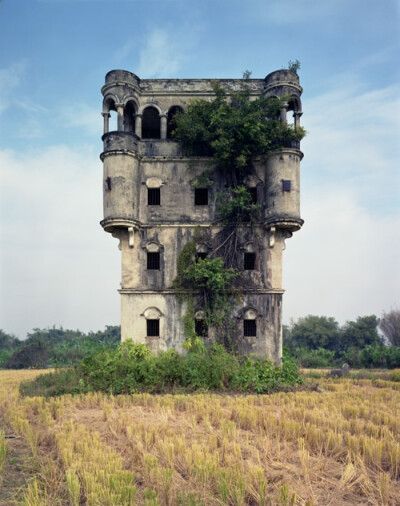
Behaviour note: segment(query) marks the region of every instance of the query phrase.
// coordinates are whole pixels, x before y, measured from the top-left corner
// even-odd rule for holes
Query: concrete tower
[[[225,191],[226,181],[217,176],[206,188],[195,188],[193,178],[208,169],[213,162],[207,157],[185,157],[178,144],[171,139],[172,119],[177,111],[184,111],[192,98],[211,99],[213,95],[212,79],[141,79],[130,71],[114,70],[107,74],[102,88],[104,127],[102,160],[104,171],[103,180],[104,218],[101,222],[102,228],[118,239],[122,257],[121,296],[121,326],[122,340],[132,338],[135,342],[146,343],[155,351],[173,348],[182,352],[185,339],[182,320],[185,309],[175,295],[172,284],[177,272],[177,260],[184,245],[193,238],[196,229],[200,231],[211,240],[221,229],[216,220],[216,194]],[[233,310],[234,336],[240,351],[268,357],[278,364],[282,353],[282,253],[286,239],[303,224],[300,214],[300,162],[303,155],[297,140],[289,146],[255,160],[253,173],[244,181],[255,201],[262,206],[261,220],[250,227],[245,224],[241,227],[238,265],[243,267],[243,277],[250,281]],[[261,96],[288,98],[281,111],[281,121],[287,121],[290,113],[296,126],[300,124],[302,91],[297,74],[287,69],[270,73],[265,79],[245,80],[253,98]],[[227,90],[242,89],[244,80],[222,79],[219,84]],[[205,239],[196,244],[198,256],[208,254],[210,241]],[[204,339],[213,340],[213,329],[203,330]],[[202,314],[197,317],[201,327]]]

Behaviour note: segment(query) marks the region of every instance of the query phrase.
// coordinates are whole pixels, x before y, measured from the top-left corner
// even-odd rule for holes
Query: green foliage
[[[298,70],[300,69],[301,65],[300,61],[297,59],[293,61],[291,60],[289,60],[288,65],[288,69],[293,72],[297,74],[298,74]]]
[[[260,205],[254,204],[250,194],[245,186],[240,186],[231,189],[228,194],[218,194],[219,200],[217,208],[217,212],[222,222],[227,225],[232,223],[236,224],[246,222],[251,222],[256,221],[260,211]]]
[[[78,330],[66,330],[54,327],[45,329],[35,329],[27,335],[27,339],[23,341],[16,340],[16,348],[8,349],[9,339],[5,344],[0,339],[0,366],[12,369],[59,367],[69,366],[77,363],[84,357],[97,351],[103,348],[115,348],[120,341],[120,326],[107,326],[104,331],[92,332],[86,335]]]
[[[224,267],[224,263],[221,257],[212,258],[196,259],[196,240],[194,239],[184,246],[178,260],[177,276],[173,283],[174,290],[182,300],[186,301],[187,307],[186,312],[183,318],[184,332],[187,339],[187,345],[188,349],[199,346],[195,330],[195,309],[204,311],[204,319],[208,325],[227,330],[227,323],[232,307],[231,301],[234,290],[232,282],[239,274],[235,269]]]
[[[346,351],[353,347],[359,349],[369,345],[381,344],[381,340],[377,331],[378,319],[374,314],[369,316],[358,317],[356,321],[349,321],[341,328],[340,343],[340,351]]]
[[[314,349],[310,350],[306,348],[301,348],[297,350],[296,349],[295,354],[296,360],[300,367],[309,368],[320,368],[331,367],[336,364],[335,356],[335,352],[333,351],[322,348]]]
[[[338,322],[332,317],[309,315],[299,319],[291,326],[289,339],[286,344],[290,347],[291,351],[300,348],[312,349],[316,350],[322,348],[335,351],[339,349],[340,345],[340,330]]]
[[[176,115],[176,128],[173,133],[175,139],[181,144],[186,155],[193,156],[212,156],[218,165],[232,175],[234,186],[241,180],[252,159],[256,156],[268,154],[271,150],[286,147],[293,141],[298,141],[305,135],[305,131],[301,127],[295,128],[279,121],[279,111],[283,103],[284,99],[271,98],[267,99],[263,97],[251,100],[249,87],[227,94],[217,82],[214,87],[215,97],[212,101],[202,100],[195,100],[190,103],[185,113]]]
[[[207,349],[192,351],[183,356],[172,350],[156,356],[144,351],[142,346],[131,342],[121,346],[114,350],[106,350],[87,358],[78,366],[72,369],[40,377],[35,381],[21,385],[20,391],[24,395],[45,395],[45,396],[93,391],[101,391],[114,394],[138,392],[147,392],[160,393],[170,391],[220,390],[263,393],[291,388],[302,383],[295,363],[285,351],[282,367],[275,367],[270,361],[249,357],[239,357],[229,353],[220,345],[216,344]]]

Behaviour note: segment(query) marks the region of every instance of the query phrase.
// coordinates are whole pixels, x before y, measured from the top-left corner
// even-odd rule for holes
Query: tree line
[[[120,342],[121,334],[119,326],[108,326],[102,331],[84,333],[78,330],[66,330],[54,327],[43,329],[36,328],[28,334],[26,340],[20,340],[12,335],[0,330],[0,368],[16,369],[58,367],[70,366],[77,363],[88,355],[105,348],[116,348]]]
[[[342,326],[332,317],[310,315],[300,318],[289,326],[284,326],[284,342],[301,367],[329,367],[333,365],[340,365],[345,362],[349,363],[352,367],[383,367],[391,368],[400,367],[400,310],[394,309],[383,313],[380,319],[373,315],[359,317],[354,321],[348,321]]]
[[[400,310],[394,309],[383,313],[379,320],[375,315],[361,316],[354,321],[349,321],[341,326],[333,317],[309,315],[299,319],[284,327],[284,344],[301,367],[332,367],[347,362],[353,367],[380,367],[391,368],[400,367]],[[45,329],[34,329],[25,340],[20,340],[12,335],[0,330],[0,368],[18,369],[31,368],[64,367],[76,364],[86,357],[107,349],[116,349],[121,339],[120,326],[107,326],[103,331],[84,333],[78,330],[66,330],[54,327]]]

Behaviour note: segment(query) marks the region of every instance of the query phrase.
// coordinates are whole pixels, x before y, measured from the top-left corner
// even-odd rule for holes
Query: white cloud
[[[383,310],[388,309],[398,303],[400,296],[400,237],[397,232],[400,228],[400,216],[377,217],[355,203],[357,197],[350,192],[331,191],[307,196],[303,211],[305,220],[304,228],[287,241],[287,249],[284,254],[284,284],[287,291],[284,297],[284,318],[286,322],[291,318],[296,318],[310,314],[333,316],[341,322],[368,314],[380,315]]]
[[[348,75],[336,80],[335,88],[304,102],[304,124],[309,133],[302,144],[305,154],[303,165],[303,172],[310,184],[321,185],[336,189],[354,187],[355,199],[366,206],[379,206],[385,209],[398,206],[399,198],[399,176],[396,168],[398,164],[400,139],[400,119],[397,114],[400,109],[400,88],[397,84],[374,90],[364,90],[357,84],[357,80]]]
[[[302,213],[305,223],[304,228],[288,241],[283,272],[287,291],[284,301],[285,321],[309,314],[319,314],[337,317],[341,322],[367,314],[378,314],[397,304],[400,297],[400,217],[399,213],[400,189],[398,170],[398,121],[395,111],[400,110],[398,85],[390,85],[381,89],[364,90],[357,78],[348,75],[335,78],[335,86],[324,93],[305,102],[303,123],[311,134],[301,143],[305,156],[302,166]]]
[[[101,164],[96,153],[84,148],[72,149],[65,146],[53,146],[41,151],[24,153],[19,155],[11,151],[0,151],[0,164],[2,168],[1,203],[2,208],[1,251],[1,269],[0,318],[2,327],[9,332],[16,332],[21,338],[34,327],[46,327],[54,324],[83,330],[98,329],[107,324],[117,324],[119,320],[119,296],[117,290],[119,283],[119,258],[116,241],[102,231],[99,222],[102,218]]]

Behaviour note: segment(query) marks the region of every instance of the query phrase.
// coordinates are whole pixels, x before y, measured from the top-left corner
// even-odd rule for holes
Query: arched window
[[[147,255],[146,262],[146,266],[147,270],[152,270],[152,271],[161,269],[161,253],[162,247],[158,242],[148,241],[144,247],[146,251]]]
[[[129,101],[128,101],[124,109],[124,131],[134,133],[135,131],[135,123],[136,107],[135,103],[131,100]]]
[[[243,269],[246,270],[255,270],[256,262],[256,254],[254,246],[252,243],[247,243],[244,248],[243,263]]]
[[[161,205],[161,188],[162,182],[159,178],[155,177],[150,177],[152,178],[147,179],[146,183],[148,195],[147,198],[147,204],[150,205]]]
[[[169,109],[167,117],[167,138],[170,139],[172,138],[172,132],[175,128],[176,126],[175,119],[175,115],[178,114],[183,113],[183,111],[182,107],[178,106],[174,106]]]
[[[103,104],[103,114],[105,117],[104,133],[118,130],[118,119],[117,112],[115,104],[115,100],[111,97],[106,97]]]
[[[209,250],[208,246],[204,243],[199,243],[197,244],[196,245],[196,262],[200,259],[204,259],[208,256]]]
[[[197,311],[195,315],[195,332],[197,336],[202,337],[208,337],[208,326],[205,319],[204,312],[202,311]]]
[[[143,110],[142,125],[142,139],[160,139],[161,135],[160,116],[158,110],[154,107],[150,106]]]
[[[244,311],[243,316],[243,336],[246,337],[256,337],[257,335],[257,311],[251,308]]]
[[[161,333],[160,319],[163,315],[159,309],[155,307],[149,307],[144,311],[142,315],[146,320],[146,337],[160,337]]]

